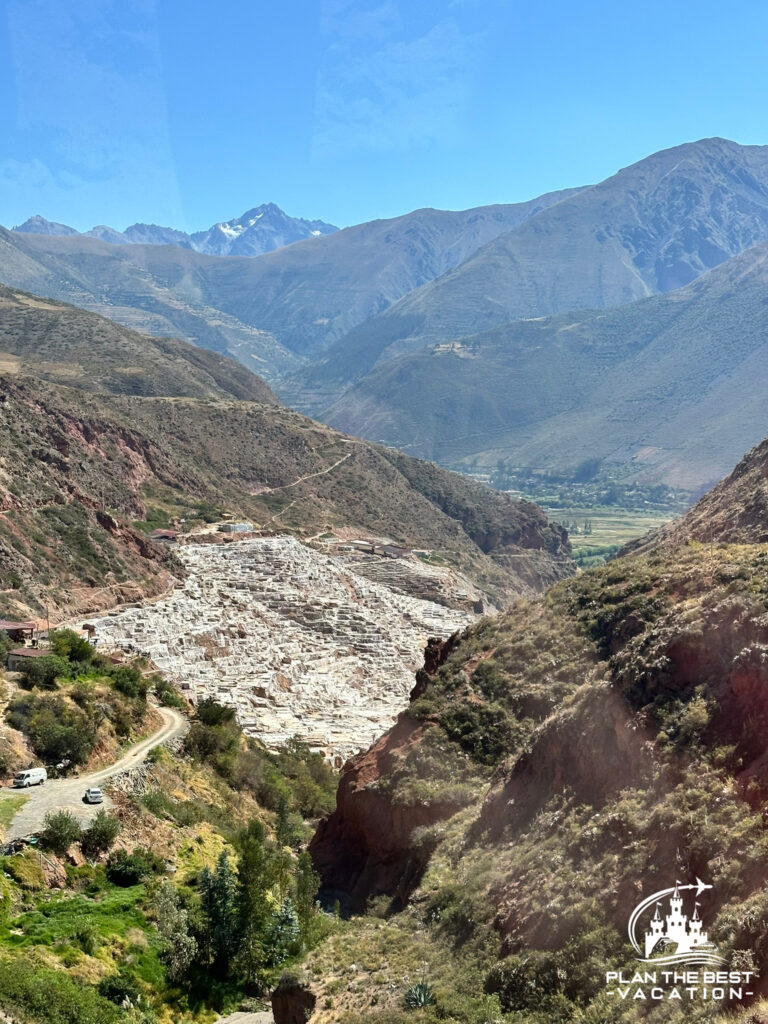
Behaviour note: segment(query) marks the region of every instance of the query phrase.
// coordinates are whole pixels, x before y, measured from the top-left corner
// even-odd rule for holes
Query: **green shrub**
[[[87,918],[76,923],[73,935],[73,939],[83,952],[91,956],[96,954],[100,944],[100,938],[98,928]]]
[[[54,688],[58,677],[68,677],[72,672],[68,661],[58,656],[52,654],[43,657],[25,660],[21,668],[22,678],[22,685],[28,688],[38,687],[46,689]]]
[[[499,703],[487,704],[466,701],[451,705],[440,717],[440,723],[448,736],[464,750],[479,764],[489,766],[495,765],[518,746],[526,732],[521,723],[512,718]]]
[[[543,951],[531,950],[524,955],[508,957],[493,967],[486,978],[484,989],[487,994],[497,994],[504,1011],[545,1009],[548,1000],[562,992],[564,973],[559,966],[556,954]]]
[[[135,978],[122,969],[118,974],[109,976],[101,980],[98,986],[99,994],[113,1003],[119,1006],[124,1004],[126,1000],[135,1005],[140,1001],[140,990]]]
[[[122,848],[110,854],[107,860],[106,873],[108,881],[121,887],[129,887],[137,884],[154,874],[161,874],[165,872],[165,865],[163,860],[147,849],[136,848],[131,854]]]
[[[157,673],[151,680],[153,685],[157,699],[162,706],[178,708],[183,708],[186,706],[183,698],[168,680]]]
[[[47,813],[44,818],[44,825],[41,834],[41,840],[46,848],[61,856],[65,855],[72,844],[80,840],[82,832],[79,824],[73,814],[68,811],[61,810]]]
[[[149,685],[139,670],[128,666],[120,666],[113,669],[110,674],[112,686],[119,692],[132,699],[145,700]]]
[[[104,809],[100,809],[89,827],[82,833],[81,842],[81,848],[86,857],[93,858],[108,851],[114,843],[121,828],[119,820]]]
[[[204,725],[214,727],[224,725],[236,724],[236,712],[234,707],[220,704],[211,698],[206,698],[199,703],[196,708],[198,720]]]
[[[24,1019],[34,1020],[38,1024],[117,1024],[125,1018],[118,1008],[98,994],[96,990],[78,980],[71,979],[65,972],[43,968],[19,958],[10,959],[0,958],[0,1005],[7,1011]]]
[[[75,764],[81,764],[88,760],[96,740],[96,728],[88,713],[65,702],[62,697],[53,695],[22,694],[9,705],[7,719],[11,726],[21,731],[27,736],[34,751],[43,761],[55,763],[68,759]]]

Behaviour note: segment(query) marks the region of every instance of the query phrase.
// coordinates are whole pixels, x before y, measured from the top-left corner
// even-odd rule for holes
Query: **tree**
[[[79,840],[81,836],[81,827],[71,812],[62,810],[47,813],[44,818],[44,825],[41,834],[41,838],[45,847],[58,855],[65,856],[71,845]]]
[[[247,984],[260,986],[263,980],[262,974],[269,961],[269,953],[266,940],[272,914],[272,910],[267,897],[273,881],[273,874],[270,853],[265,844],[263,827],[256,821],[252,821],[240,838],[241,855],[238,867],[238,889],[237,898],[240,941],[237,956],[237,964]]]
[[[15,646],[8,633],[4,630],[0,630],[0,662],[5,663],[5,659],[8,653]]]
[[[37,658],[26,658],[21,670],[23,677],[23,685],[29,688],[37,686],[48,689],[54,688],[57,677],[67,677],[70,673],[70,667],[68,662],[62,657],[53,654]]]
[[[50,638],[50,646],[55,655],[72,662],[89,663],[92,659],[95,652],[93,647],[89,641],[71,629],[61,629],[52,632]]]
[[[290,812],[290,807],[288,799],[285,794],[281,794],[279,798],[278,805],[276,811],[275,834],[275,839],[280,846],[290,846],[292,841],[293,831],[291,827],[289,818]]]
[[[176,984],[181,981],[195,960],[198,950],[197,942],[189,932],[189,917],[178,893],[172,884],[166,879],[161,881],[154,889],[150,896],[150,906],[154,914],[158,930],[163,940],[161,954],[169,979]]]
[[[316,913],[315,900],[320,884],[320,877],[315,870],[310,854],[305,850],[299,854],[296,871],[295,892],[295,903],[301,942],[303,946],[307,945],[311,929],[312,921]]]
[[[100,809],[90,826],[83,832],[81,840],[81,848],[85,856],[92,858],[96,857],[110,849],[121,829],[119,820],[114,816],[107,813],[105,809]]]
[[[236,877],[230,865],[227,852],[222,850],[214,873],[205,868],[201,874],[200,883],[201,907],[203,915],[203,934],[205,946],[204,951],[215,972],[221,976],[225,975],[238,944],[238,910],[237,901],[238,889]]]
[[[286,897],[279,909],[273,916],[268,928],[266,944],[270,966],[281,966],[297,949],[300,938],[300,927],[294,902],[290,897]]]

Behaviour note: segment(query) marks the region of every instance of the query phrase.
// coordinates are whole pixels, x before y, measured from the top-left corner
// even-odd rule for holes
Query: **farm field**
[[[548,517],[568,529],[575,559],[582,569],[603,563],[623,545],[655,528],[663,525],[675,517],[672,511],[656,509],[649,511],[628,510],[612,506],[557,508],[541,505]]]

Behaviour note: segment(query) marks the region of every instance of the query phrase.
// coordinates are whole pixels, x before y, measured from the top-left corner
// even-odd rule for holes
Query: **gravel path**
[[[46,812],[59,810],[69,810],[83,826],[93,819],[100,807],[110,808],[112,804],[107,795],[102,805],[86,805],[82,799],[85,789],[92,786],[99,786],[113,776],[127,769],[137,767],[153,748],[184,733],[188,727],[187,719],[176,710],[169,708],[159,708],[165,724],[150,736],[133,745],[123,757],[112,765],[85,776],[47,781],[44,785],[22,790],[9,788],[0,790],[0,800],[19,793],[29,797],[13,818],[7,832],[6,841],[25,837],[40,831]]]

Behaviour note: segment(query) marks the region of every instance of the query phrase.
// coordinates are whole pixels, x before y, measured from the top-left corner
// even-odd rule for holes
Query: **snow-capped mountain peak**
[[[189,234],[170,227],[140,223],[133,224],[122,232],[105,225],[99,225],[82,234],[113,244],[128,244],[175,245],[213,255],[234,255],[257,256],[303,239],[329,234],[338,230],[335,226],[318,220],[310,221],[289,216],[274,203],[267,203],[247,211],[239,217],[217,223],[206,230]],[[75,229],[46,219],[36,215],[13,229],[20,232],[56,235],[79,235]]]

